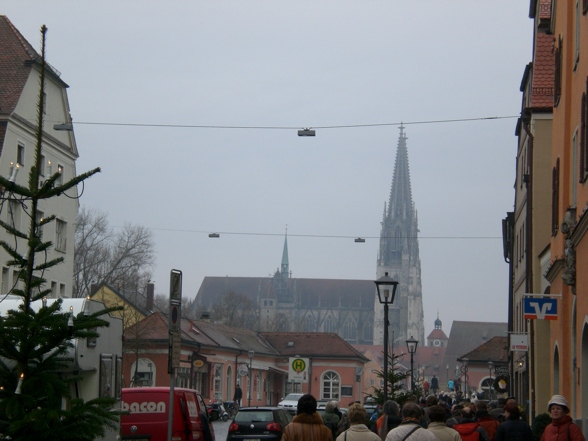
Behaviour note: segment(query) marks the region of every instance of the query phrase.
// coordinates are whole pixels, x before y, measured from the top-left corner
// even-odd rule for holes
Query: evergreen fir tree
[[[47,30],[45,26],[41,27],[42,40],[40,86],[37,111],[38,122],[36,135],[35,164],[31,167],[26,188],[1,176],[2,206],[7,201],[21,204],[28,217],[28,231],[22,231],[7,222],[0,221],[10,239],[0,241],[0,245],[10,256],[7,265],[17,271],[20,289],[15,287],[9,292],[20,299],[20,307],[0,317],[0,438],[21,441],[65,440],[88,441],[104,435],[106,426],[116,427],[118,416],[111,411],[115,398],[100,398],[86,402],[71,396],[70,385],[79,378],[67,370],[73,360],[68,357],[75,339],[99,337],[96,329],[109,325],[101,316],[112,311],[107,309],[87,316],[81,313],[76,317],[69,311],[61,311],[62,300],[50,302],[42,300],[52,292],[45,288],[44,272],[62,262],[62,258],[47,260],[46,252],[52,245],[52,241],[42,241],[41,228],[55,220],[55,216],[39,219],[38,202],[56,197],[98,172],[98,168],[62,183],[58,172],[49,177],[43,184],[39,184],[43,130],[43,113],[45,94],[45,39]]]
[[[396,401],[401,408],[411,395],[410,391],[404,391],[403,384],[402,384],[405,379],[410,377],[410,372],[405,372],[403,373],[398,370],[398,366],[400,355],[388,354],[388,363],[389,367],[388,372],[388,400]],[[383,405],[384,401],[384,388],[378,388],[374,386],[374,393],[370,396],[379,404]],[[378,378],[384,379],[384,372],[383,371],[375,371]]]

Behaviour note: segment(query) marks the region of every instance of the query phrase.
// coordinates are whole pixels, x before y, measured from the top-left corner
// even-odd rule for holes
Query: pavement
[[[215,441],[225,441],[228,433],[228,429],[232,421],[232,418],[227,421],[217,420],[212,423],[215,433]]]

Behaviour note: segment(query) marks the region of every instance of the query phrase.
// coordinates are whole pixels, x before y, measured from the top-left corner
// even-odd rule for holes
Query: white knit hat
[[[567,401],[565,397],[561,395],[553,395],[551,399],[548,404],[548,412],[550,409],[551,405],[555,404],[564,407],[569,410],[569,406]]]

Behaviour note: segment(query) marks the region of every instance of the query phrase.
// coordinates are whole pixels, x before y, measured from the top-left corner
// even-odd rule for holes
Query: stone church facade
[[[284,242],[281,264],[272,277],[205,277],[196,297],[196,309],[200,311],[210,311],[215,303],[230,292],[246,296],[255,306],[255,325],[258,331],[273,332],[323,332],[336,333],[351,344],[383,344],[383,308],[377,300],[374,280],[310,279],[291,277],[288,254],[287,235]],[[414,336],[424,346],[424,330],[417,218],[411,196],[406,137],[401,127],[391,192],[389,202],[384,212],[377,265],[377,279],[387,272],[400,282],[394,305],[390,307],[390,336],[403,345],[407,337]]]

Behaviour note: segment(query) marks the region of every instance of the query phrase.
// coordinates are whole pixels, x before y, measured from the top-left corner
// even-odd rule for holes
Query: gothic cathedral
[[[401,125],[397,149],[391,190],[388,204],[384,206],[384,212],[381,227],[380,245],[377,261],[376,280],[386,273],[399,282],[394,303],[389,310],[389,337],[394,347],[405,346],[407,338],[414,337],[419,341],[419,345],[424,346],[424,321],[421,278],[421,264],[419,254],[418,231],[418,217],[412,198],[406,135]],[[382,345],[384,332],[384,307],[376,300],[374,307],[374,345]]]

